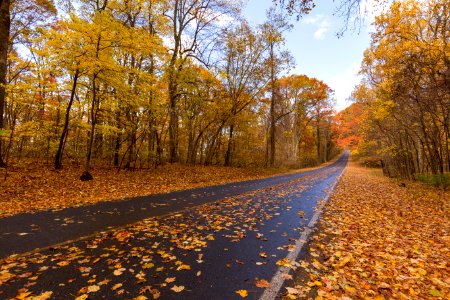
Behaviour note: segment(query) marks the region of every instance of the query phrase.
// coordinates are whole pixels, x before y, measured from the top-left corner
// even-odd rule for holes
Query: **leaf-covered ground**
[[[150,170],[122,171],[98,168],[93,171],[94,180],[85,182],[79,180],[81,170],[76,167],[68,167],[60,171],[52,170],[44,166],[29,165],[15,168],[8,171],[8,176],[6,182],[3,177],[5,172],[0,172],[0,218],[18,213],[53,208],[58,208],[74,206],[128,197],[168,192],[172,191],[264,177],[279,173],[287,170],[265,169],[248,169],[242,168],[169,165]]]
[[[319,225],[319,232],[314,236],[310,245],[310,255],[308,260],[300,263],[307,279],[299,280],[285,290],[288,299],[317,297],[315,299],[450,299],[450,191],[445,192],[416,183],[406,183],[406,187],[402,187],[397,181],[384,177],[378,172],[350,164],[326,208]]]

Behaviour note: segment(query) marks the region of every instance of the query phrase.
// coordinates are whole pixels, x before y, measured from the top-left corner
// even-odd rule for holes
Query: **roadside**
[[[114,169],[97,169],[94,173],[95,179],[91,181],[80,181],[79,176],[82,172],[77,168],[69,168],[59,171],[51,170],[43,166],[35,166],[10,170],[7,181],[0,179],[0,218],[8,217],[15,214],[50,209],[71,207],[107,201],[121,200],[125,198],[165,193],[194,188],[212,186],[222,184],[269,177],[301,171],[313,170],[330,164],[338,159],[340,155],[331,161],[316,167],[298,170],[278,169],[221,167],[217,166],[199,166],[167,165],[148,170],[124,171],[118,172]]]
[[[406,188],[394,180],[382,176],[381,171],[358,166],[354,163],[350,163],[330,201],[326,204],[324,213],[319,223],[317,232],[312,238],[306,260],[300,263],[301,267],[296,273],[298,279],[284,290],[286,299],[308,298],[327,299],[450,299],[450,191],[445,192],[417,183],[406,183]]]

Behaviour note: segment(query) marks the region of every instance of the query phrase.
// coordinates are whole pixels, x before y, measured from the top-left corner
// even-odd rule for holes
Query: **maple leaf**
[[[270,285],[268,281],[263,279],[259,279],[261,280],[257,280],[255,284],[257,287],[262,288],[268,288]]]
[[[96,292],[100,290],[100,287],[97,285],[90,285],[92,286],[88,286],[87,289],[87,293],[92,293]]]
[[[246,290],[240,289],[242,290],[238,290],[234,292],[236,293],[242,297],[243,298],[247,297],[248,295],[248,291]]]
[[[171,289],[173,291],[177,293],[178,293],[184,290],[185,288],[185,287],[181,285],[181,286],[174,285]]]
[[[175,282],[176,278],[174,277],[170,277],[172,278],[166,278],[165,281],[167,283],[171,283]]]

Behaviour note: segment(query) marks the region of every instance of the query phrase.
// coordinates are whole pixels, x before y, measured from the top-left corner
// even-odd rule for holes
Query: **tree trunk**
[[[80,180],[85,181],[91,180],[94,178],[93,177],[90,173],[91,158],[92,154],[92,150],[95,134],[96,117],[97,111],[97,90],[96,81],[97,75],[94,75],[92,85],[92,94],[91,117],[91,127],[88,142],[86,155],[86,159],[84,168],[84,172],[80,178]]]
[[[75,96],[76,89],[77,85],[77,82],[79,74],[79,70],[77,69],[74,75],[73,82],[70,99],[66,110],[65,119],[63,130],[61,135],[59,144],[57,152],[55,156],[55,169],[61,169],[62,165],[62,159],[65,145],[68,133],[68,128],[70,117],[70,112]]]
[[[234,126],[232,123],[229,127],[229,137],[226,154],[225,157],[225,166],[230,166],[231,164],[231,157],[233,138]]]
[[[271,42],[270,49],[270,64],[271,98],[269,117],[269,149],[265,152],[268,153],[267,162],[267,166],[271,168],[274,164],[275,156],[275,125],[276,120],[275,115],[275,103],[276,99],[275,74],[274,42]]]
[[[2,154],[2,137],[4,126],[4,111],[6,95],[6,88],[7,62],[8,46],[10,31],[10,26],[11,22],[10,17],[10,0],[0,0],[0,167],[5,168],[6,164],[3,159]]]

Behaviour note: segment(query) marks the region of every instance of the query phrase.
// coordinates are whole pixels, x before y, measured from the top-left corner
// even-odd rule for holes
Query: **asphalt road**
[[[50,291],[53,299],[73,299],[79,296],[87,295],[85,299],[132,299],[140,295],[152,299],[160,295],[161,299],[241,299],[236,291],[240,290],[249,293],[247,299],[259,299],[266,289],[257,286],[264,280],[270,283],[282,264],[289,265],[285,259],[293,250],[300,237],[305,231],[320,202],[328,197],[347,162],[348,153],[334,163],[321,169],[270,178],[130,199],[122,201],[100,203],[95,205],[61,210],[18,215],[0,220],[0,255],[2,268],[0,272],[0,299],[9,299],[25,292],[35,296]],[[43,247],[47,248],[22,255],[6,257],[13,253],[21,253]],[[77,240],[56,246],[48,247],[69,240]]]

